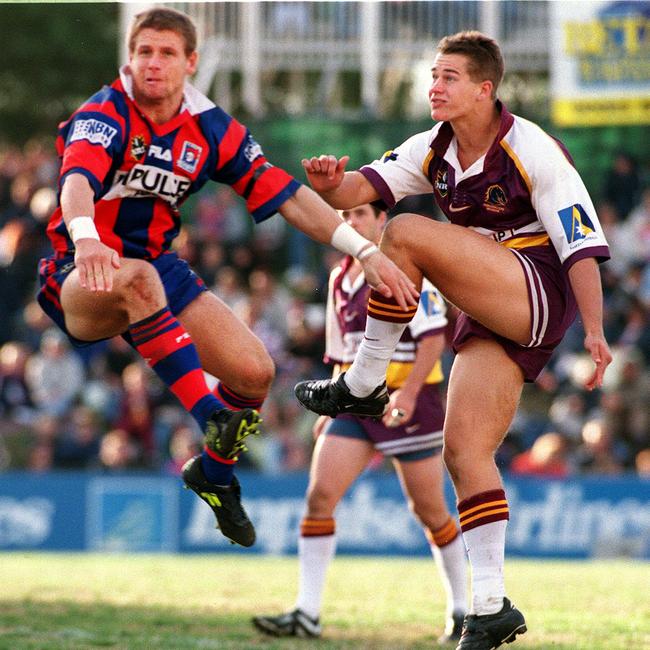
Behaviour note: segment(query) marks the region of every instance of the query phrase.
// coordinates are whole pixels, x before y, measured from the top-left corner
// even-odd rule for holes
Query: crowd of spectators
[[[184,461],[201,449],[201,431],[124,340],[118,338],[75,349],[35,303],[38,259],[50,251],[44,228],[56,201],[57,162],[50,142],[30,142],[23,147],[0,147],[0,458],[0,470],[27,469],[36,472],[70,468],[106,471],[152,471],[178,474]],[[612,474],[631,472],[650,478],[650,186],[629,155],[616,157],[597,209],[610,244],[613,259],[602,267],[605,295],[605,328],[615,356],[602,390],[587,394],[580,385],[591,364],[583,351],[581,325],[577,321],[537,382],[525,387],[520,409],[497,459],[502,468],[518,474],[554,477],[593,473]],[[270,395],[263,408],[263,435],[253,441],[241,465],[271,474],[308,468],[315,416],[303,410],[293,396],[293,386],[298,380],[330,374],[322,362],[327,275],[339,254],[313,243],[287,227],[284,220],[274,218],[255,228],[242,203],[229,188],[212,185],[183,207],[184,228],[176,247],[208,284],[263,341],[277,365],[277,375]],[[444,361],[448,369],[452,353],[447,350]],[[388,465],[376,461],[371,466],[380,469]]]

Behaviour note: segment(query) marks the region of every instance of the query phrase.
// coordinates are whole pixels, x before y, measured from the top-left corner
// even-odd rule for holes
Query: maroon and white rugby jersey
[[[353,261],[352,257],[347,256],[332,271],[329,279],[326,322],[326,338],[325,363],[338,364],[345,370],[353,361],[364,335],[367,315],[367,306],[370,290],[362,271],[352,283],[347,273]],[[428,280],[424,279],[417,311],[401,338],[394,353],[387,372],[387,383],[390,388],[397,388],[402,385],[412,368],[417,349],[417,342],[422,339],[442,332],[447,324],[445,301],[437,290]],[[426,383],[438,383],[444,380],[439,360],[427,378]]]
[[[398,147],[360,170],[373,185],[389,208],[406,196],[433,192],[436,202],[452,223],[469,228],[515,250],[553,244],[561,264],[567,269],[579,259],[592,256],[600,262],[609,258],[608,246],[589,195],[564,146],[532,122],[509,113],[501,103],[497,102],[501,117],[501,126],[494,143],[485,155],[463,172],[457,157],[457,141],[450,124],[446,122],[437,123],[430,131],[414,135]]]

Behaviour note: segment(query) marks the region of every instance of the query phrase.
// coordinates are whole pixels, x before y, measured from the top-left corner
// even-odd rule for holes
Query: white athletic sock
[[[467,562],[465,548],[460,533],[453,541],[441,547],[431,544],[431,550],[437,566],[445,591],[447,599],[446,615],[447,619],[455,612],[466,612],[468,604],[467,591]]]
[[[362,341],[353,363],[345,375],[345,382],[353,395],[363,397],[368,395],[385,380],[387,368],[394,351],[408,323],[399,323],[380,321],[368,315],[364,339]]]
[[[504,551],[507,520],[500,520],[478,526],[463,533],[463,537],[467,550],[471,567],[472,597],[472,606],[471,613],[479,615],[493,614],[501,610],[506,593],[504,582]]]
[[[311,618],[318,618],[320,613],[327,569],[335,554],[336,546],[336,534],[308,537],[300,536],[298,540],[299,564],[299,590],[295,606],[303,611]]]

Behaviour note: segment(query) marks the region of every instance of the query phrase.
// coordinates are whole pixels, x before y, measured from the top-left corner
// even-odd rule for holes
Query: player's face
[[[186,77],[196,71],[197,55],[196,51],[187,56],[184,49],[184,40],[180,34],[169,30],[160,31],[148,28],[140,31],[136,38],[133,50],[130,55],[130,66],[133,77],[134,95],[137,101],[144,104],[159,103],[167,101],[180,101]]]
[[[344,220],[358,232],[371,241],[378,242],[381,236],[382,231],[386,221],[386,216],[384,212],[380,212],[378,217],[372,207],[368,203],[348,210],[343,210],[341,214]]]
[[[464,55],[456,54],[445,54],[437,53],[432,70],[432,81],[429,91],[429,97],[432,119],[439,121],[451,121],[470,114],[474,110],[476,103],[490,97],[492,84],[488,81],[477,82],[472,80],[468,71],[468,59]]]

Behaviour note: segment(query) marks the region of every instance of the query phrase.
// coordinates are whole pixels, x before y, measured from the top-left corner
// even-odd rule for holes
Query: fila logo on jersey
[[[569,207],[562,209],[558,213],[568,241],[571,244],[583,240],[595,231],[593,223],[580,204],[576,204]]]
[[[177,161],[177,165],[186,172],[192,174],[196,171],[202,152],[202,147],[193,143],[188,141],[184,141],[180,157]]]
[[[92,144],[99,144],[107,149],[117,133],[117,129],[100,120],[91,118],[89,119],[79,119],[75,121],[73,131],[69,139],[69,143],[81,140],[86,140]]]
[[[168,162],[172,162],[172,155],[170,150],[157,145],[151,144],[149,148],[148,154],[156,159],[161,160]]]

